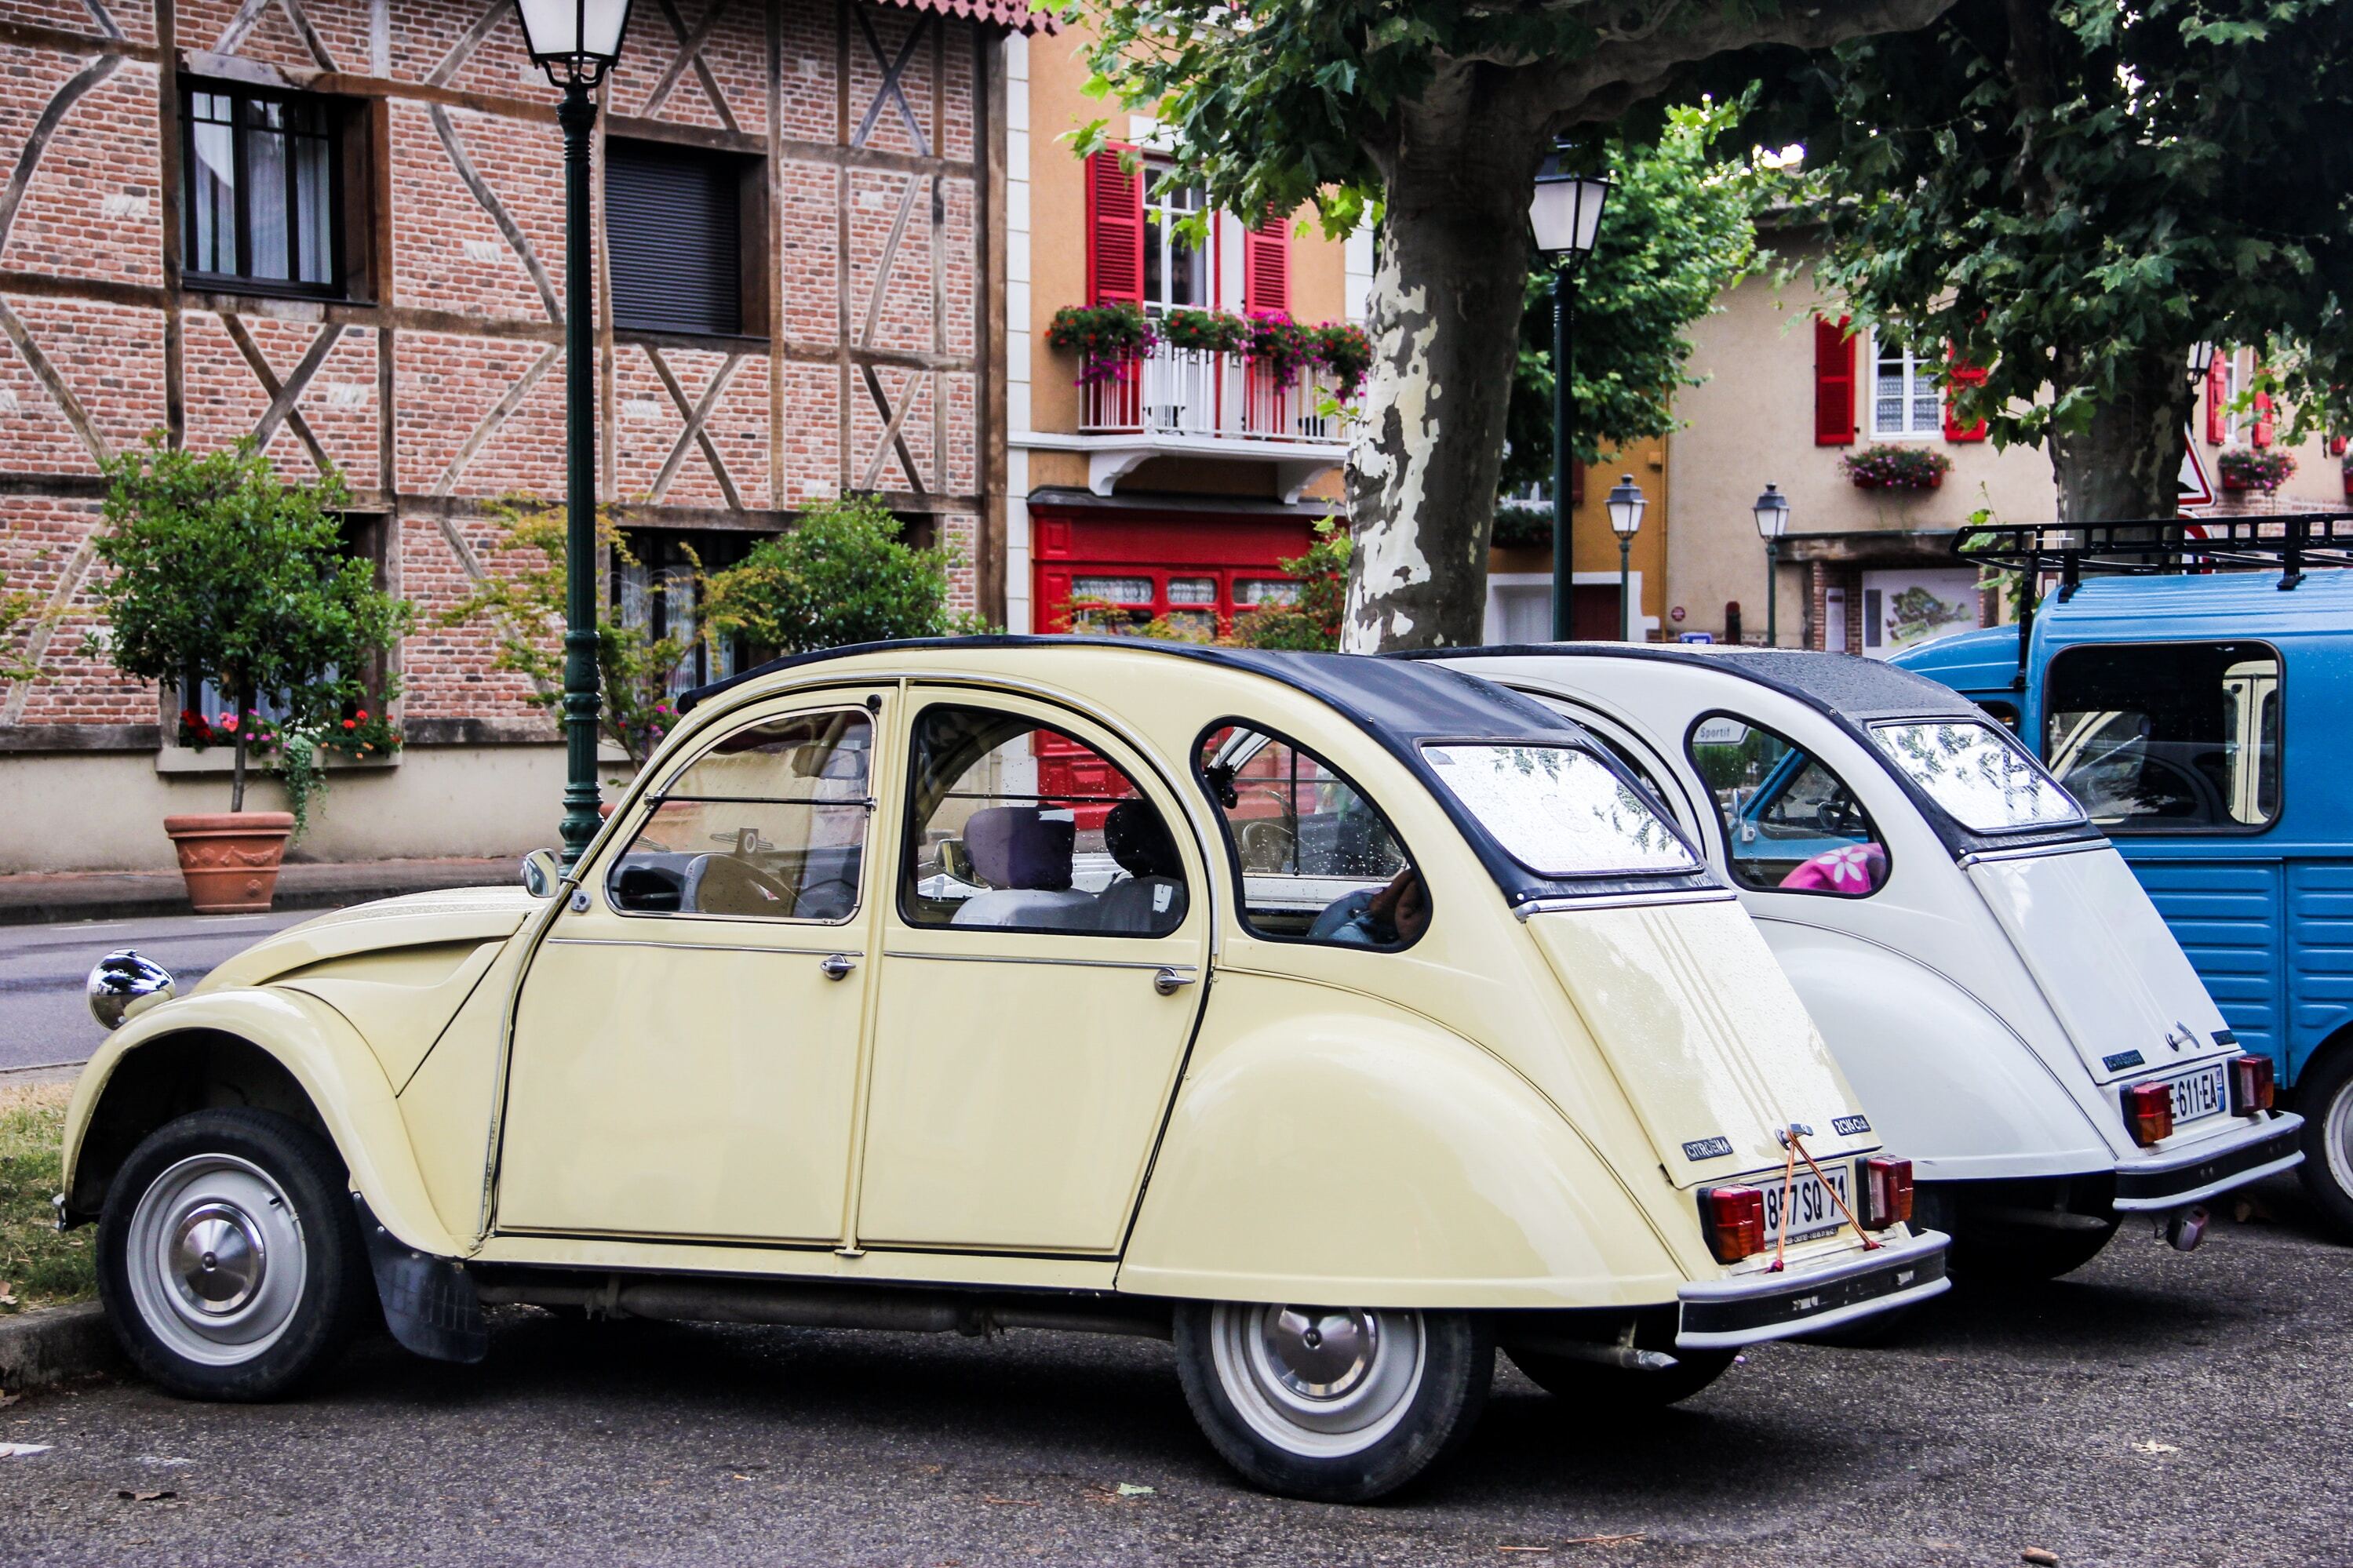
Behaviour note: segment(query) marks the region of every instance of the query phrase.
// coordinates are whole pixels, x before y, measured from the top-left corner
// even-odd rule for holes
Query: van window
[[[855,709],[781,716],[747,724],[719,739],[670,775],[655,797],[656,805],[607,876],[607,894],[616,909],[629,914],[842,921],[856,912],[868,819],[871,724],[867,713]]]
[[[1989,723],[1971,721],[1920,721],[1875,725],[1870,732],[1874,742],[1894,762],[1900,771],[1964,827],[1982,834],[2081,822],[2083,814],[2043,770],[2003,731]]]
[[[1199,776],[1219,814],[1241,882],[1240,919],[1259,937],[1398,951],[1417,941],[1430,921],[1427,886],[1386,820],[1353,784],[1320,758],[1282,737],[1247,724],[1227,721],[1206,731],[1196,753]]]
[[[973,706],[936,705],[923,710],[913,724],[907,846],[902,878],[900,910],[909,924],[1104,936],[1163,937],[1182,926],[1189,903],[1184,864],[1168,823],[1120,767],[1086,742],[1024,715]]]
[[[1885,884],[1890,862],[1879,831],[1851,788],[1827,764],[1778,733],[1741,718],[1716,712],[1704,716],[1692,727],[1687,745],[1694,766],[1714,802],[1726,839],[1728,873],[1743,888],[1854,898],[1870,896]]]
[[[2059,652],[2049,667],[2045,688],[2044,752],[2051,769],[2103,830],[2111,834],[2259,831],[2278,818],[2282,729],[2280,663],[2275,648],[2253,642],[2191,642],[2074,647]]]

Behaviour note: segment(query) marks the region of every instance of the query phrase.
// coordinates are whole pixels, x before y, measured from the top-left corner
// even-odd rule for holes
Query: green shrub
[[[943,547],[915,549],[901,541],[902,522],[875,497],[853,494],[809,510],[787,533],[760,542],[741,563],[710,577],[705,600],[707,623],[715,634],[740,634],[764,655],[785,655],[865,642],[910,637],[965,635],[987,629],[977,618],[951,610],[950,552]]]

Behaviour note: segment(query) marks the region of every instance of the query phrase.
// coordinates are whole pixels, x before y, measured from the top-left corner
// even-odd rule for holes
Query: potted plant
[[[287,843],[299,826],[296,813],[245,809],[250,763],[301,753],[287,775],[302,802],[315,786],[316,737],[360,692],[357,679],[344,676],[392,644],[406,623],[407,606],[375,588],[372,565],[343,552],[336,514],[349,496],[332,471],[313,483],[285,482],[250,439],[203,455],[168,448],[153,437],[107,464],[103,522],[93,547],[108,572],[94,588],[111,636],[85,649],[131,676],[159,682],[212,680],[226,699],[220,713],[183,712],[181,739],[195,745],[225,744],[234,749],[227,812],[174,815],[164,820],[198,913],[267,910]]]
[[[1841,458],[1841,468],[1857,489],[1906,491],[1936,490],[1952,466],[1950,458],[1940,452],[1923,447],[1880,444]]]
[[[2274,492],[2295,473],[2296,466],[2294,457],[2286,450],[2275,447],[2227,447],[2220,455],[2218,468],[2222,487],[2225,490]]]
[[[1082,363],[1077,384],[1085,385],[1125,375],[1130,365],[1160,341],[1155,322],[1134,301],[1087,306],[1066,306],[1056,311],[1046,336],[1050,348],[1079,355]]]

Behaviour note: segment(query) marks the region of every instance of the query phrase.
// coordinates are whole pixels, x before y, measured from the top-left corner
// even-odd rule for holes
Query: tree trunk
[[[2054,431],[2050,441],[2061,521],[2070,523],[2147,520],[2169,521],[2176,517],[2185,436],[2197,396],[2186,372],[2189,346],[2186,343],[2145,351],[2129,362],[2120,380],[2101,397],[2084,429],[2074,432]],[[2057,365],[2061,384],[2081,384],[2081,357],[2063,350]]]
[[[248,739],[248,721],[250,709],[255,706],[252,696],[240,688],[232,691],[234,729],[231,814],[243,811],[246,789]]]
[[[1376,354],[1364,405],[1370,414],[1354,431],[1348,479],[1353,542],[1340,646],[1352,653],[1477,644],[1482,630],[1487,557],[1529,256],[1525,215],[1534,175],[1544,151],[1545,104],[1508,70],[1455,63],[1441,67],[1439,82],[1401,113],[1398,142],[1384,160],[1388,197],[1367,325]]]

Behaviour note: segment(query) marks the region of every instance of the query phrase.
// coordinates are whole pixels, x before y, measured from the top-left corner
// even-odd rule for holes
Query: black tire
[[[111,1185],[98,1230],[100,1298],[128,1356],[148,1378],[176,1395],[251,1403],[281,1396],[330,1364],[375,1305],[375,1292],[344,1170],[332,1149],[315,1133],[280,1114],[248,1110],[207,1110],[181,1117],[153,1132],[131,1153]]]
[[[2323,1219],[2339,1240],[2353,1244],[2353,1049],[2339,1048],[2306,1073],[2296,1087],[2295,1108],[2306,1119],[2300,1140],[2305,1158],[2297,1169],[2306,1189]]]
[[[1663,1408],[1699,1394],[1732,1366],[1736,1353],[1731,1350],[1677,1352],[1673,1368],[1653,1371],[1609,1365],[1579,1358],[1506,1344],[1504,1351],[1516,1367],[1547,1393],[1575,1404],[1580,1410],[1627,1411]]]
[[[1194,1417],[1220,1456],[1253,1485],[1282,1495],[1325,1502],[1366,1503],[1406,1486],[1458,1448],[1474,1427],[1492,1384],[1494,1346],[1491,1324],[1478,1314],[1458,1311],[1368,1310],[1187,1301],[1176,1308],[1174,1336],[1180,1378]],[[1314,1359],[1320,1352],[1349,1364],[1335,1376]],[[1282,1360],[1277,1343],[1290,1343],[1304,1353]],[[1284,1321],[1304,1323],[1307,1332],[1292,1338]],[[1349,1346],[1369,1346],[1350,1359]]]

